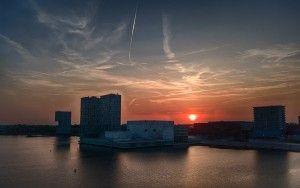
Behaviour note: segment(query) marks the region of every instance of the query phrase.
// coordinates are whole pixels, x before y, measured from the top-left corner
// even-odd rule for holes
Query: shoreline
[[[234,149],[247,150],[274,150],[289,151],[300,152],[300,144],[296,143],[282,142],[274,140],[251,140],[243,142],[241,141],[234,141],[224,140],[218,139],[220,140],[215,140],[203,139],[196,138],[192,139],[189,139],[189,146],[195,146],[199,145],[202,146],[206,146],[214,148]]]
[[[223,139],[216,139],[214,140],[210,139],[206,139],[194,137],[190,137],[187,143],[176,144],[168,142],[166,143],[159,141],[155,142],[155,141],[144,143],[146,142],[141,142],[135,143],[131,142],[119,143],[115,143],[109,142],[102,140],[89,139],[82,142],[82,140],[78,143],[79,145],[92,146],[95,148],[100,147],[98,148],[104,147],[120,149],[130,150],[138,148],[144,149],[156,147],[160,147],[164,148],[168,147],[173,148],[187,148],[190,146],[205,146],[213,148],[227,149],[250,150],[274,150],[285,151],[300,152],[300,143],[295,143],[287,142],[272,140],[259,140],[239,141],[235,141]],[[45,137],[60,137],[62,136],[42,135],[0,135],[1,136],[23,136],[28,138]],[[78,137],[76,136],[69,136],[72,137]]]

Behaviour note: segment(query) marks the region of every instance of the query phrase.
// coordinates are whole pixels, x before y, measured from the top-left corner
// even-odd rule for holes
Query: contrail
[[[135,12],[133,23],[131,33],[131,35],[129,47],[129,52],[128,56],[130,63],[131,61],[131,52],[132,46],[133,36],[135,28],[136,19],[138,8],[138,0],[137,0]]]

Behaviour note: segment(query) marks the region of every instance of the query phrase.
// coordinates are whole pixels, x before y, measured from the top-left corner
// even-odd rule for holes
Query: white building
[[[143,120],[141,121],[128,121],[127,124],[127,129],[130,133],[133,140],[157,140],[170,141],[174,141],[174,122],[172,121],[168,121],[148,120]]]
[[[109,140],[116,141],[130,141],[131,139],[131,135],[129,131],[105,131],[105,138]]]
[[[173,142],[174,140],[174,122],[172,121],[166,121],[148,120],[144,120],[142,121],[128,121],[127,124],[127,131],[106,131],[105,134],[105,138],[112,140],[119,141],[125,140],[136,141],[142,141],[140,140],[149,141],[169,141]]]

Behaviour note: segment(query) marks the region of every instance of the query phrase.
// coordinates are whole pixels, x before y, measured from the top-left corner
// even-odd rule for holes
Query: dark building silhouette
[[[101,113],[102,111],[101,118],[101,123],[105,131],[113,131],[120,130],[121,118],[121,95],[113,94],[107,94],[109,95],[104,95],[100,97],[101,103]]]
[[[94,97],[85,97],[81,98],[81,114],[80,118],[81,132],[82,136],[88,136],[86,137],[92,136],[96,136],[100,133],[101,121],[100,122],[101,114],[101,103],[100,98]]]
[[[59,122],[58,123],[58,125],[56,129],[57,134],[62,135],[70,135],[71,133],[71,112],[60,111],[56,111],[55,114],[55,121]]]
[[[243,140],[247,140],[249,136],[253,126],[253,122],[239,121],[217,121],[213,122],[201,123],[196,123],[192,126],[189,129],[189,135],[200,136],[204,138],[211,139],[222,139]]]
[[[96,137],[102,134],[106,131],[120,130],[121,114],[121,96],[117,94],[110,94],[97,97],[93,96],[91,97],[85,97],[81,98],[81,116],[80,120],[81,128],[81,136],[90,137]]]
[[[269,106],[255,107],[253,108],[254,118],[254,125],[253,136],[257,138],[280,138],[284,136],[285,130],[285,126],[286,122],[285,117],[285,107],[280,105],[276,106]]]

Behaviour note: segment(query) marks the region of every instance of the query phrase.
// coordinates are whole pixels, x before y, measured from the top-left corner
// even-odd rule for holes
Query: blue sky
[[[287,119],[294,122],[299,114],[300,74],[300,11],[300,2],[288,0],[232,1],[183,1],[176,0],[152,1],[148,0],[72,1],[48,1],[28,0],[4,1],[0,1],[0,81],[1,85],[0,120],[4,123],[53,123],[54,110],[71,110],[73,114],[73,123],[79,123],[80,98],[84,96],[99,95],[111,92],[122,93],[122,120],[133,119],[172,119],[179,123],[187,122],[187,114],[194,113],[199,116],[199,121],[228,120],[252,120],[252,106],[259,105],[282,104],[287,106]]]

